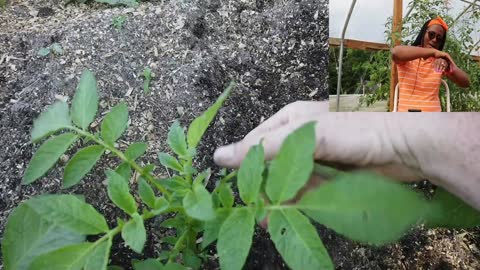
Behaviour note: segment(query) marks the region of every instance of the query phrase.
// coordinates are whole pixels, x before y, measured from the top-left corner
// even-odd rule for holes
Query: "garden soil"
[[[88,202],[105,215],[111,225],[123,214],[108,201],[103,170],[117,166],[119,161],[109,156],[100,162],[79,185],[66,190],[60,189],[63,163],[57,166],[45,177],[31,185],[20,185],[22,176],[29,161],[38,146],[30,143],[29,136],[33,121],[45,106],[58,99],[71,101],[81,73],[86,67],[97,75],[100,99],[99,119],[90,126],[93,131],[98,131],[99,121],[110,108],[122,101],[129,105],[130,123],[127,132],[118,142],[120,148],[125,149],[130,142],[148,141],[148,152],[141,162],[158,164],[157,155],[158,151],[168,151],[165,141],[168,128],[176,118],[185,126],[214,102],[231,79],[239,83],[208,131],[199,149],[199,156],[194,164],[201,169],[211,167],[216,173],[220,169],[213,164],[212,155],[215,147],[240,139],[257,125],[287,104],[299,100],[327,100],[328,22],[328,0],[209,0],[157,1],[143,2],[136,8],[120,7],[114,8],[99,4],[64,5],[64,1],[46,0],[7,0],[7,9],[0,11],[0,232],[2,234],[8,216],[19,203],[37,194],[50,193],[68,193],[83,194]],[[414,229],[397,243],[381,248],[369,247],[351,242],[318,224],[319,233],[338,269],[480,269],[480,238],[478,230],[462,231]],[[160,239],[172,232],[159,228],[160,218],[147,222],[149,234],[144,256],[128,250],[117,236],[112,249],[111,264],[122,265],[129,269],[131,259],[154,257],[166,246]],[[287,269],[264,230],[257,228],[245,269]],[[148,92],[144,94],[142,72],[147,66],[155,73]],[[63,53],[39,56],[38,51],[55,43],[61,44]],[[218,269],[218,262],[213,246],[209,251],[210,259],[204,263],[204,269]],[[112,21],[119,16],[125,16],[126,20],[121,29],[113,28]],[[159,176],[168,176],[168,172],[159,167],[154,172]],[[74,152],[69,152],[62,159],[64,163]]]

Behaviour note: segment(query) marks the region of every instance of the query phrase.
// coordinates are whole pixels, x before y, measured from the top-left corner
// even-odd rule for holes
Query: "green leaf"
[[[206,130],[212,121],[225,100],[229,95],[231,91],[235,86],[235,82],[230,82],[230,83],[226,90],[219,97],[214,104],[210,107],[200,116],[195,119],[190,125],[187,134],[187,140],[189,148],[194,148],[197,146]]]
[[[183,168],[180,164],[177,159],[166,153],[165,153],[162,152],[158,154],[159,159],[161,164],[166,167],[179,172],[183,172]]]
[[[61,129],[71,126],[71,122],[70,117],[68,111],[68,105],[64,102],[59,101],[48,107],[44,112],[43,111],[40,115],[35,121],[34,119],[33,127],[31,135],[32,139],[32,142],[37,142],[41,139]]]
[[[186,269],[196,269],[194,270],[200,269],[202,262],[202,261],[192,250],[188,249],[186,249],[182,254],[183,261],[186,267],[189,267]]]
[[[191,187],[184,179],[178,176],[170,178],[157,181],[161,185],[165,187],[170,191],[186,190],[187,189],[189,190]]]
[[[154,192],[150,185],[142,178],[140,178],[139,185],[138,184],[139,193],[140,197],[145,204],[150,208],[155,208],[155,200],[156,200]]]
[[[164,269],[163,266],[158,260],[154,259],[149,259],[142,261],[138,261],[134,263],[133,262],[133,266],[134,270],[162,270]]]
[[[193,175],[198,173],[198,171],[189,163],[185,163],[182,170],[184,175]]]
[[[205,186],[207,186],[209,180],[211,176],[211,170],[212,169],[208,168],[196,176],[193,182],[194,184],[197,183],[201,184]]]
[[[292,269],[334,269],[334,266],[322,242],[319,237],[315,228],[306,217],[294,209],[272,211],[269,217],[269,222],[268,231],[277,249],[288,266]]]
[[[241,199],[247,204],[253,203],[257,200],[263,180],[262,176],[264,169],[264,150],[262,145],[257,145],[252,147],[251,147],[246,157],[243,161],[238,172],[238,187]]]
[[[141,156],[146,152],[148,145],[147,143],[138,142],[130,145],[129,146],[125,152],[125,156],[130,159],[133,160],[135,160]]]
[[[441,188],[437,188],[436,192],[433,198],[429,203],[428,209],[426,212],[425,222],[427,227],[433,228],[437,227],[458,228],[472,228],[480,225],[480,212],[470,206],[454,195]]]
[[[255,212],[255,217],[257,221],[257,223],[261,223],[266,217],[268,213],[267,214],[267,210],[265,207],[265,199],[261,197],[259,197],[256,203]]]
[[[40,49],[37,54],[38,55],[42,57],[44,57],[50,54],[50,48],[48,47],[44,47]]]
[[[108,180],[107,192],[109,197],[114,204],[130,215],[132,215],[137,212],[137,208],[136,203],[134,197],[130,194],[129,190],[129,186],[127,182],[125,182],[124,178],[112,170],[108,170],[106,173]]]
[[[123,267],[112,265],[114,266],[109,266],[108,265],[107,270],[124,270],[124,268],[121,268]]]
[[[162,270],[187,270],[189,269],[177,263],[167,263]]]
[[[33,259],[41,255],[68,245],[79,243],[84,241],[85,237],[79,234],[69,231],[50,222],[48,222],[39,215],[31,208],[25,202],[16,207],[8,218],[2,238],[2,252],[4,267],[9,270],[24,270],[28,269]]]
[[[71,110],[72,114],[72,119],[75,125],[82,128],[84,131],[94,119],[98,109],[98,102],[97,83],[94,74],[90,71],[86,69],[82,74],[75,94],[72,102],[72,106]]]
[[[73,195],[42,195],[44,196],[35,197],[25,202],[33,211],[49,222],[50,222],[74,232],[85,235],[93,235],[108,231],[109,229],[104,217],[99,213],[90,205],[79,199]]]
[[[25,172],[22,184],[29,184],[36,180],[45,174],[49,169],[53,167],[57,161],[68,148],[76,141],[78,137],[74,134],[70,133],[66,133],[52,138],[43,143],[33,156]]]
[[[187,147],[184,130],[183,129],[180,125],[179,121],[175,121],[171,126],[169,130],[167,141],[167,142],[170,147],[177,155],[181,157],[185,157],[188,155],[187,151]]]
[[[35,258],[31,265],[30,270],[82,270],[85,263],[92,248],[93,243],[79,243],[81,244],[72,245],[61,248]]]
[[[313,168],[313,156],[315,148],[315,140],[314,123],[310,122],[297,129],[285,139],[275,159],[271,163],[266,184],[266,192],[268,196],[275,205],[291,199],[295,196],[299,189],[302,188],[309,179]]]
[[[124,178],[125,182],[129,182],[131,175],[131,167],[129,163],[125,162],[123,162],[116,168],[115,172]]]
[[[63,188],[68,188],[78,183],[93,167],[100,158],[104,152],[104,147],[99,145],[93,145],[84,148],[80,150],[70,159],[65,168],[63,177],[64,179]]]
[[[160,240],[164,243],[170,244],[171,245],[175,245],[178,239],[177,237],[171,236],[166,236],[168,237],[164,237]]]
[[[167,260],[170,256],[171,252],[169,251],[162,251],[158,254],[157,259],[161,261]]]
[[[169,203],[164,197],[160,197],[155,199],[154,210],[151,212],[155,215],[157,215],[163,212],[168,209],[169,205]]]
[[[51,49],[55,54],[60,55],[64,53],[63,49],[59,43],[54,43],[50,46],[51,48]]]
[[[108,239],[102,242],[96,246],[89,256],[85,265],[84,270],[106,270],[109,259],[110,251],[112,244],[112,240],[113,239],[109,238]]]
[[[217,240],[220,229],[222,225],[231,212],[231,209],[221,209],[223,208],[216,210],[216,215],[215,219],[207,221],[204,222],[204,225],[203,240],[201,244],[201,248],[202,250],[212,243],[216,240]]]
[[[381,176],[370,173],[361,172],[341,175],[334,180],[321,185],[317,189],[307,193],[297,204],[299,209],[318,222],[353,240],[379,245],[390,243],[398,239],[422,217],[427,209],[427,202],[421,198],[418,194],[401,184],[390,181]]]
[[[232,189],[230,183],[221,183],[218,187],[217,189],[218,195],[219,200],[223,206],[224,207],[229,208],[233,206],[234,202],[234,198]]]
[[[173,218],[170,218],[164,221],[159,225],[166,228],[172,228],[181,229],[187,226],[185,225],[187,224],[185,218],[181,215],[177,215]]]
[[[137,213],[134,213],[131,220],[126,223],[122,229],[121,235],[127,245],[134,251],[141,254],[146,241],[146,233],[143,220],[141,216]]]
[[[217,248],[221,269],[230,270],[238,270],[242,269],[248,255],[251,246],[255,223],[254,214],[249,208],[233,208],[232,212],[224,222],[220,230],[217,243]]]
[[[148,67],[146,67],[143,72],[144,81],[143,86],[144,92],[146,95],[149,91],[149,85],[152,77],[151,74],[151,69]]]
[[[206,190],[204,186],[200,184],[193,185],[193,190],[187,193],[183,200],[183,205],[187,214],[191,217],[196,219],[205,221],[206,220],[210,220],[215,218],[215,214],[212,201],[211,194]]]
[[[122,102],[114,107],[113,107],[111,111],[107,114],[102,122],[101,129],[101,136],[107,144],[113,145],[118,138],[120,138],[124,131],[126,130],[128,122],[128,109],[126,104]]]

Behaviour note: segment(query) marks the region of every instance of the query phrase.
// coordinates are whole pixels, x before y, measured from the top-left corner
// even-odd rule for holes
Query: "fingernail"
[[[234,149],[233,145],[230,145],[226,146],[222,146],[215,150],[214,155],[214,161],[217,165],[224,166],[229,166],[232,161],[234,154]]]

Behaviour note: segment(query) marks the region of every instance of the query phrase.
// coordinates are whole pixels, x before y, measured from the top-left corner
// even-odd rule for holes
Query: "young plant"
[[[145,94],[149,93],[149,87],[152,77],[152,73],[150,68],[149,67],[145,67],[147,68],[144,68],[142,76],[144,77],[143,87],[144,93]]]
[[[123,27],[124,23],[126,22],[127,18],[125,15],[117,15],[119,16],[115,16],[112,20],[112,26],[118,30],[116,31],[120,31]]]
[[[157,258],[131,261],[135,270],[198,269],[206,258],[205,249],[216,240],[221,269],[242,269],[251,246],[255,223],[269,217],[268,231],[277,249],[291,269],[334,269],[334,265],[310,220],[316,221],[351,239],[376,245],[382,245],[397,240],[415,224],[422,221],[428,226],[468,227],[480,225],[480,213],[441,189],[430,202],[405,186],[374,174],[364,173],[352,174],[338,171],[314,163],[312,158],[315,147],[314,123],[307,123],[286,138],[277,156],[270,163],[265,163],[264,150],[261,144],[252,147],[238,170],[228,174],[223,169],[213,191],[209,192],[206,187],[214,176],[209,168],[200,172],[192,166],[197,147],[204,133],[234,86],[233,82],[210,108],[191,123],[186,134],[178,121],[173,123],[168,132],[167,142],[174,155],[158,153],[160,164],[175,172],[169,179],[160,179],[154,175],[155,164],[140,166],[136,161],[146,152],[147,144],[141,142],[133,143],[124,151],[114,148],[115,142],[127,128],[128,116],[127,106],[123,103],[114,107],[104,118],[99,136],[88,133],[88,127],[96,116],[98,101],[95,76],[86,70],[82,76],[70,110],[65,102],[58,102],[49,107],[34,123],[31,140],[35,143],[50,136],[38,149],[25,172],[23,183],[28,185],[43,176],[70,147],[81,138],[86,145],[73,156],[65,167],[63,183],[64,188],[78,184],[107,150],[121,160],[115,170],[106,169],[107,191],[110,200],[128,215],[128,220],[118,219],[114,227],[109,227],[104,217],[78,195],[61,194],[36,196],[20,204],[9,216],[2,241],[3,262],[6,270],[70,269],[105,270],[108,264],[113,238],[119,235],[134,252],[142,253],[148,235],[143,222],[158,216],[167,214],[170,218],[161,223],[162,227],[174,229],[175,234],[162,239],[170,248],[161,251]],[[329,178],[326,183],[308,192],[294,203],[289,203],[307,182],[313,172]],[[129,181],[132,168],[139,174],[137,196],[133,196]],[[235,204],[232,185],[235,178],[242,204]],[[117,266],[108,266],[108,269],[123,269]]]
[[[56,43],[54,43],[47,47],[45,47],[40,49],[37,54],[42,57],[48,56],[51,52],[55,54],[55,55],[59,55],[63,54],[63,49],[60,44]]]

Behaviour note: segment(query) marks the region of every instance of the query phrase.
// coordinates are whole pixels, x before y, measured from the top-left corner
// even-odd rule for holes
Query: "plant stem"
[[[72,126],[66,127],[72,130],[83,136],[88,138],[92,140],[110,151],[121,159],[129,164],[133,168],[143,177],[149,182],[156,187],[168,198],[171,196],[170,192],[163,187],[163,186],[156,182],[154,178],[150,173],[146,173],[139,165],[135,163],[135,161],[130,159],[125,156],[123,152],[108,144],[102,140],[97,138],[92,134],[88,132]]]
[[[235,171],[234,171],[230,173],[221,180],[221,183],[225,183],[232,179],[234,177],[236,177],[237,173],[236,169]]]
[[[174,257],[173,255],[179,251],[186,237],[187,236],[190,229],[190,226],[188,226],[184,232],[182,234],[175,244],[173,249],[171,251],[171,255],[169,256],[168,263],[174,262],[173,261]]]

